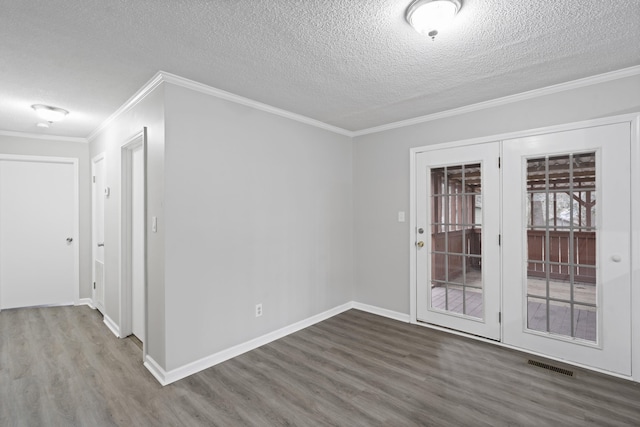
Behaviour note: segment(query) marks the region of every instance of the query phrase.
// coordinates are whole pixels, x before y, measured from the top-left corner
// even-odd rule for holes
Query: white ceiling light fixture
[[[65,118],[69,113],[69,111],[56,107],[40,104],[36,104],[31,106],[36,112],[39,117],[49,123],[57,122]]]
[[[415,0],[408,8],[406,14],[406,20],[417,32],[428,35],[434,40],[439,31],[445,28],[450,24],[461,7],[461,2],[458,0]]]

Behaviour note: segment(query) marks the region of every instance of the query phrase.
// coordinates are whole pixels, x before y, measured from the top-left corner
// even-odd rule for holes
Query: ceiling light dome
[[[52,123],[64,119],[69,113],[68,111],[61,108],[45,105],[40,104],[36,104],[31,106],[36,112],[39,117],[47,122]]]
[[[407,8],[406,19],[411,26],[419,33],[429,35],[433,40],[438,32],[450,24],[461,7],[461,2],[458,0],[416,0]]]

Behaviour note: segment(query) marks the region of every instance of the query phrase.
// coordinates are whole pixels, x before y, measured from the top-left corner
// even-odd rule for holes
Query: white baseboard
[[[410,315],[386,309],[375,306],[365,304],[354,301],[352,308],[356,309],[380,316],[407,323],[410,323]]]
[[[81,298],[76,301],[75,306],[87,305],[88,306],[93,309],[96,309],[91,298]]]
[[[353,308],[353,302],[352,301],[321,313],[246,342],[221,351],[188,364],[165,372],[151,357],[147,356],[146,360],[144,365],[163,386],[174,382],[252,350],[276,340],[330,318],[336,315]]]
[[[103,322],[116,337],[120,338],[120,330],[118,325],[111,319],[105,314],[104,317]]]
[[[170,384],[165,379],[167,375],[160,365],[152,358],[148,354],[145,357],[144,365],[151,373],[162,386]]]

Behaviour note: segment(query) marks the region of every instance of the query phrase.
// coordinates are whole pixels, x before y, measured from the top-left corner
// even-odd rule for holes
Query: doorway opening
[[[121,319],[122,337],[133,335],[142,343],[143,355],[146,354],[146,275],[146,128],[126,142],[121,149],[122,166],[121,171],[122,176],[121,225],[121,263],[122,267],[121,288]]]

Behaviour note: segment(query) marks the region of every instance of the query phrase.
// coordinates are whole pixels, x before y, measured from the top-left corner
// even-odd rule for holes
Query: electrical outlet
[[[255,309],[255,316],[258,317],[262,316],[263,312],[262,304],[260,303],[261,304],[256,304]]]

